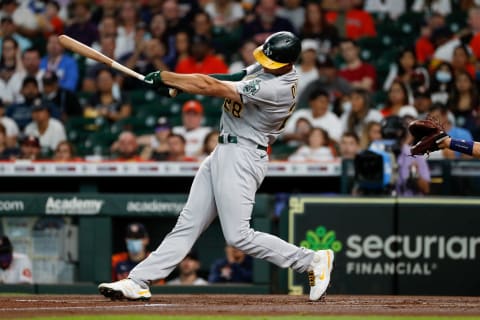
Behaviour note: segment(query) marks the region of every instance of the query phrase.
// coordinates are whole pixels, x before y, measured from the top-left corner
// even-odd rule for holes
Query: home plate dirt
[[[0,297],[0,314],[2,319],[11,319],[25,317],[62,315],[128,314],[141,314],[188,315],[192,314],[203,315],[353,315],[416,315],[460,316],[465,315],[474,316],[480,316],[480,297],[410,296],[358,296],[328,295],[325,301],[315,302],[309,302],[307,296],[273,295],[186,295],[177,294],[173,295],[155,295],[147,302],[112,301],[99,295],[38,295],[8,296]]]

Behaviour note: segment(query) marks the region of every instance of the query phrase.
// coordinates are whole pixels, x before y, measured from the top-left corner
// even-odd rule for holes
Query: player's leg
[[[187,202],[180,214],[176,224],[172,230],[164,239],[157,249],[135,267],[130,273],[127,282],[118,281],[111,284],[101,284],[99,287],[100,292],[106,296],[112,298],[120,298],[125,297],[133,300],[142,299],[149,299],[145,295],[149,296],[148,286],[153,282],[157,280],[166,278],[187,254],[203,231],[209,226],[216,216],[217,212],[213,194],[210,163],[210,159],[208,158],[203,162],[196,175],[193,181]],[[138,291],[144,293],[146,289],[148,293],[138,295]]]
[[[250,223],[256,192],[266,174],[266,164],[257,152],[233,145],[225,145],[218,149],[219,162],[223,165],[212,169],[212,177],[215,182],[214,190],[218,213],[224,235],[227,243],[256,258],[263,259],[283,268],[289,267],[298,272],[311,272],[313,277],[319,277],[320,281],[313,280],[312,285],[311,300],[317,300],[323,295],[328,285],[333,261],[333,252],[326,250],[318,252],[296,246],[268,233],[256,231],[250,227]]]

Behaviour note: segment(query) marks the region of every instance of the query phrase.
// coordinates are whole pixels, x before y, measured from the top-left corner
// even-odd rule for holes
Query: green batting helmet
[[[301,43],[298,37],[290,32],[282,31],[273,34],[268,37],[265,42],[254,50],[253,54],[257,62],[266,68],[271,69],[277,69],[294,62],[298,59],[301,51]]]

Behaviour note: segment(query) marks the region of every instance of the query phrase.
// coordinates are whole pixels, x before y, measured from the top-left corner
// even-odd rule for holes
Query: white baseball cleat
[[[149,300],[151,297],[151,293],[149,289],[145,289],[130,279],[125,279],[110,283],[101,283],[98,287],[100,293],[106,297],[115,300],[127,299],[130,300]]]
[[[330,275],[333,268],[334,254],[332,250],[328,249],[329,250],[320,250],[315,252],[312,261],[308,270],[308,274],[310,287],[310,294],[309,298],[312,302],[318,300],[324,296],[329,285],[330,279]]]

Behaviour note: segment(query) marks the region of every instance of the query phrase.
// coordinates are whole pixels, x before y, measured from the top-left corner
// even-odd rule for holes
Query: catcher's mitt
[[[438,144],[449,136],[444,131],[443,127],[436,119],[428,118],[424,120],[414,120],[409,124],[408,129],[414,138],[414,140],[410,149],[412,155],[422,155],[427,154],[427,155],[431,152],[439,150]]]

